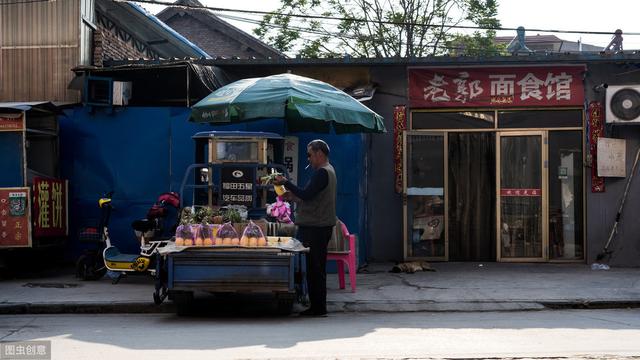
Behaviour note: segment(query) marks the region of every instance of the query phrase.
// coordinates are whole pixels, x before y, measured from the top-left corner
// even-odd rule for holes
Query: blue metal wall
[[[0,187],[22,187],[24,184],[23,153],[23,132],[0,132],[0,160]]]
[[[144,216],[159,194],[168,191],[178,191],[185,170],[194,160],[194,144],[191,136],[199,131],[224,130],[267,131],[289,136],[281,119],[270,119],[237,125],[216,127],[188,122],[189,108],[130,107],[114,110],[97,109],[93,114],[88,107],[78,107],[67,111],[67,117],[61,118],[60,136],[63,177],[69,179],[70,193],[70,257],[75,258],[86,245],[79,243],[75,235],[79,227],[96,223],[99,218],[98,198],[105,192],[114,191],[113,202],[115,210],[112,216],[110,230],[113,243],[123,251],[135,253],[139,250],[130,226],[131,222]],[[299,133],[291,134],[299,137],[299,181],[304,184],[309,179],[310,170],[306,171],[306,143],[319,137],[331,144],[331,161],[335,166],[338,177],[338,215],[353,233],[360,233],[364,227],[363,218],[363,201],[360,190],[365,180],[363,162],[363,138],[360,134],[348,135]],[[363,260],[366,252],[361,250],[360,254]]]

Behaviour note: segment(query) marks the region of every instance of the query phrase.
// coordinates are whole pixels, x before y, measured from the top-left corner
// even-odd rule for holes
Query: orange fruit
[[[251,237],[247,240],[249,240],[249,245],[250,247],[254,247],[258,246],[257,241],[258,243],[258,239],[255,237]]]
[[[212,246],[213,244],[213,240],[210,238],[205,238],[203,242],[203,245],[206,246]]]
[[[199,237],[198,236],[195,240],[195,246],[203,246],[204,242],[203,238]]]
[[[175,241],[175,245],[178,246],[184,246],[184,239],[181,237],[176,237]]]
[[[240,239],[237,237],[235,237],[231,239],[231,244],[234,245],[239,245],[240,243]]]

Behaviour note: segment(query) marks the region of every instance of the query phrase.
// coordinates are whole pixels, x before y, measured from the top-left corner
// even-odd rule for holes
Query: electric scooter
[[[137,220],[131,224],[141,245],[139,254],[129,254],[123,253],[111,243],[108,227],[112,209],[112,191],[105,196],[99,199],[98,203],[101,210],[101,219],[98,228],[91,227],[82,229],[80,233],[80,240],[87,242],[98,241],[98,249],[87,250],[78,260],[76,264],[76,271],[77,277],[83,280],[96,280],[102,278],[108,270],[113,283],[118,283],[121,278],[129,273],[149,273],[153,276],[156,268],[149,266],[158,249],[169,244],[170,238],[162,237],[163,224],[168,212],[168,207],[176,208],[176,214],[180,204],[179,195],[174,192],[164,193],[159,196],[156,202],[148,212],[145,219]]]

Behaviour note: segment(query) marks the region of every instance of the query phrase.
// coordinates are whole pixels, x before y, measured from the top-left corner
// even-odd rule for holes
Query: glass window
[[[515,110],[498,111],[498,128],[543,128],[566,127],[583,127],[582,110],[537,110],[533,111]]]
[[[485,128],[494,128],[495,113],[492,111],[486,112],[467,111],[463,112],[412,112],[412,129],[462,129]]]
[[[248,161],[253,162],[258,162],[258,142],[236,141],[217,141],[216,148],[216,160],[219,161],[240,162],[244,162]]]
[[[445,251],[444,182],[444,136],[436,134],[432,135],[407,135],[407,144],[408,163],[407,172],[407,233],[407,257],[445,257]]]
[[[556,131],[549,133],[549,253],[550,259],[563,260],[579,260],[584,258],[583,243],[583,174],[582,131]]]

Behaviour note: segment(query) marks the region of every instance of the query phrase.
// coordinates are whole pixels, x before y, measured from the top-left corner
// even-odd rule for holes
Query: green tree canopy
[[[281,51],[290,54],[299,54],[303,57],[332,57],[347,54],[356,57],[419,57],[449,53],[475,55],[496,54],[504,49],[494,43],[495,29],[501,27],[497,15],[498,0],[290,0],[281,0],[281,7],[271,14],[264,16],[259,27],[253,31],[261,39]],[[472,33],[463,33],[454,27],[461,25],[477,26],[487,29],[478,29]]]

